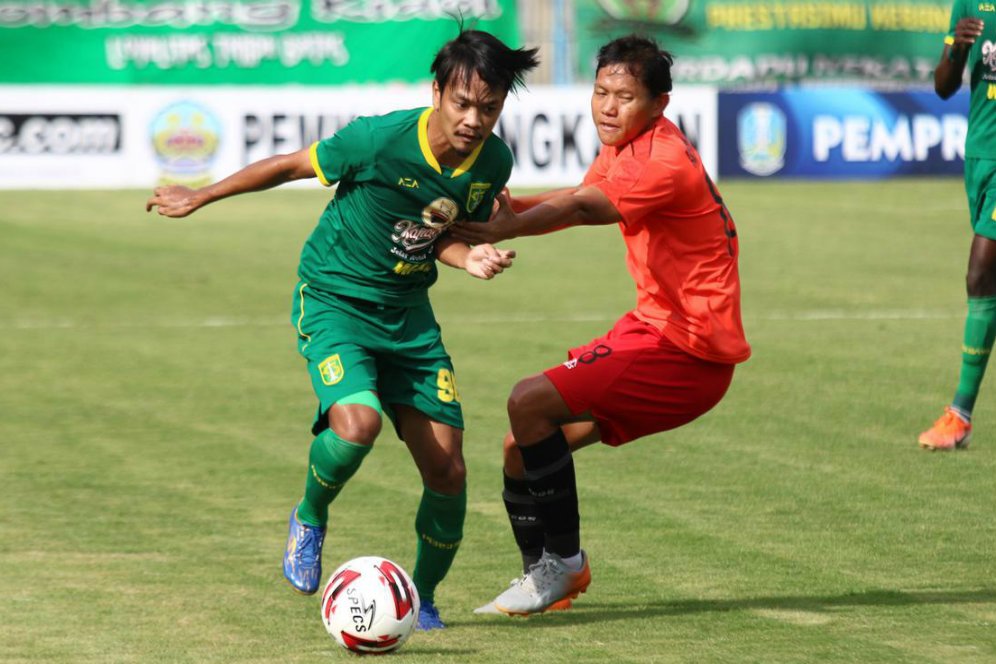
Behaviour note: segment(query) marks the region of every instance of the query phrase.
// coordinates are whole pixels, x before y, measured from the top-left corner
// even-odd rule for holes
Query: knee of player
[[[423,473],[423,483],[434,491],[449,495],[456,495],[462,490],[466,483],[466,468],[462,456],[448,458],[446,464],[437,464]]]
[[[538,415],[537,405],[541,402],[541,382],[535,377],[530,377],[521,380],[514,386],[507,400],[507,409],[510,419],[514,421]]]
[[[977,297],[990,296],[996,294],[996,276],[991,268],[988,270],[986,266],[970,265],[966,277],[966,289],[969,296]]]
[[[369,406],[357,404],[340,405],[336,404],[329,411],[329,426],[339,437],[347,441],[360,444],[371,445],[380,433],[382,426],[382,418],[380,412]]]

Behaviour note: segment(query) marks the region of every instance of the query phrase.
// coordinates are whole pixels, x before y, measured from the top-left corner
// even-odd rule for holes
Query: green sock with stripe
[[[974,406],[996,336],[996,297],[968,298],[968,312],[965,324],[961,368],[958,386],[952,404],[955,409],[970,417]]]
[[[435,588],[446,575],[455,557],[463,535],[463,526],[466,514],[467,495],[465,486],[458,495],[445,495],[424,487],[422,498],[416,517],[415,525],[418,538],[415,569],[413,575],[413,581],[423,601],[433,602]]]
[[[326,429],[313,440],[309,456],[309,464],[304,497],[297,509],[298,519],[303,523],[313,526],[325,526],[328,519],[328,506],[333,501],[347,481],[353,476],[372,447],[347,441],[341,438],[330,429]]]

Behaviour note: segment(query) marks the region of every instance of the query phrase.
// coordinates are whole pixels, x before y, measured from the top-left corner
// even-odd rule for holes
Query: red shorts
[[[620,319],[607,334],[568,352],[569,362],[544,371],[574,415],[590,412],[600,430],[602,443],[617,446],[646,435],[679,427],[707,412],[721,400],[732,380],[735,365],[711,362],[697,358],[680,349],[657,329],[629,313]]]

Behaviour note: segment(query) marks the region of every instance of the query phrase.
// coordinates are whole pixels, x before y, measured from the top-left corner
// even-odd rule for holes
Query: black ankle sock
[[[544,549],[563,557],[575,555],[580,551],[579,516],[575,472],[571,453],[562,431],[558,428],[555,433],[535,445],[519,446],[526,472],[526,482],[544,526]]]
[[[504,484],[503,499],[510,522],[514,537],[522,555],[524,573],[528,571],[529,566],[538,561],[542,554],[544,543],[544,528],[542,518],[533,498],[530,494],[526,480],[515,479],[504,474]]]

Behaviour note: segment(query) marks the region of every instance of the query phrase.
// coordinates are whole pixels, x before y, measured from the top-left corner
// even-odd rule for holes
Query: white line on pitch
[[[250,328],[291,326],[286,318],[256,318],[219,316],[200,319],[187,319],[132,321],[84,321],[68,319],[0,321],[0,330],[108,329],[233,328]],[[743,317],[747,323],[759,321],[772,321],[777,322],[911,320],[942,320],[957,319],[964,316],[964,312],[920,310],[827,310],[778,311],[756,314],[747,314]],[[538,314],[511,313],[490,315],[456,315],[439,317],[441,323],[448,325],[559,323],[611,322],[619,316],[593,313],[584,313],[561,316]]]

